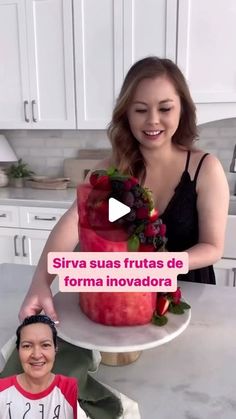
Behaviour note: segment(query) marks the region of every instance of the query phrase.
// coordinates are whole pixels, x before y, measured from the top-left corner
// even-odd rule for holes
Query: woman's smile
[[[43,361],[41,362],[31,362],[29,363],[31,367],[38,368],[38,367],[41,368],[42,367],[47,363]]]
[[[143,132],[148,139],[151,140],[155,140],[159,138],[160,138],[161,134],[165,131],[163,130],[145,130],[147,131],[143,131]]]

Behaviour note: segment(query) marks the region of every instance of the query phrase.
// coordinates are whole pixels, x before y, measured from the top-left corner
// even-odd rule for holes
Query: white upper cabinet
[[[236,28],[236,0],[180,0],[178,12],[178,36],[177,63],[185,74],[194,100],[197,105],[198,124],[219,119],[234,117],[236,116],[236,56],[235,52]]]
[[[25,105],[25,112],[29,102],[29,76],[27,56],[26,33],[26,25],[21,23],[25,21],[25,13],[24,2],[21,0],[0,0],[0,47],[1,55],[0,78],[0,128],[22,128],[27,125],[25,121],[24,112]]]
[[[154,55],[164,58],[165,57],[172,59],[174,62],[176,59],[176,39],[177,17],[177,0],[124,0],[123,3],[124,10],[123,49],[122,53],[124,62],[124,76],[134,62],[147,56]]]
[[[0,0],[0,41],[2,60],[0,75],[0,129],[9,129],[28,128],[32,129],[75,128],[74,72],[73,68],[73,43],[72,6],[70,0]]]
[[[197,108],[198,124],[224,118],[236,117],[236,57],[235,51],[236,28],[236,0],[59,0],[0,0],[0,49],[1,53],[0,80],[0,129],[105,129],[111,118],[113,108],[123,80],[128,70],[135,61],[150,55],[170,58],[177,63],[185,75]]]
[[[122,9],[120,0],[74,0],[74,7],[75,54],[76,85],[77,97],[77,127],[80,129],[104,129],[111,118],[112,107],[114,102],[114,97],[117,86],[120,84],[120,75],[122,67],[119,56],[116,50],[118,44],[122,50]]]
[[[75,53],[77,104],[77,128],[82,129],[104,129],[110,121],[113,107],[125,75],[130,66],[137,60],[149,55],[167,56],[175,61],[176,43],[177,0],[85,0],[74,0]]]

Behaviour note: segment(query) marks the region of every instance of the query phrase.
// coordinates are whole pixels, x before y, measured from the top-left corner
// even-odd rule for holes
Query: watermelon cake
[[[164,251],[166,242],[165,231],[165,226],[159,218],[157,210],[153,208],[152,196],[149,190],[139,185],[138,180],[133,177],[120,174],[116,169],[110,169],[106,171],[102,170],[93,172],[90,177],[89,183],[79,185],[77,189],[79,221],[79,232],[80,250],[84,252],[113,252],[136,251]],[[106,325],[119,326],[125,326],[142,325],[150,322],[156,307],[157,294],[149,292],[80,292],[79,302],[81,309],[92,321]],[[108,201],[111,196],[131,208],[130,213],[113,223],[108,221]]]

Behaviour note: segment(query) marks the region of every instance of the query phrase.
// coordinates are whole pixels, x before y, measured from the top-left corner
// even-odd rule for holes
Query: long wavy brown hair
[[[178,127],[172,138],[173,142],[187,149],[193,149],[193,143],[197,138],[196,115],[196,110],[186,81],[180,69],[169,59],[152,56],[140,60],[133,65],[128,72],[124,81],[113,112],[111,121],[108,127],[108,136],[111,142],[113,152],[112,159],[118,170],[136,177],[143,183],[146,176],[146,167],[144,158],[139,148],[139,143],[133,135],[130,129],[128,121],[127,112],[129,107],[132,102],[138,84],[145,78],[155,78],[161,76],[167,77],[173,84],[181,102],[181,113]]]

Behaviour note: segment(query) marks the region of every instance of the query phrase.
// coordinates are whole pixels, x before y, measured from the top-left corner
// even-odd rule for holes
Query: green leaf
[[[112,180],[123,181],[129,178],[129,177],[128,175],[116,174],[116,172],[112,175],[111,176]]]
[[[168,318],[167,317],[163,315],[163,316],[158,315],[155,313],[154,313],[152,318],[151,323],[157,326],[163,326],[168,322]]]
[[[110,176],[114,175],[117,171],[118,170],[114,167],[112,166],[108,168],[107,171],[108,176]]]
[[[145,225],[143,224],[142,224],[135,229],[135,233],[137,234],[141,233],[144,229]]]
[[[190,305],[185,302],[181,300],[179,304],[182,308],[184,310],[189,309],[192,307]]]
[[[128,240],[128,251],[137,251],[139,247],[140,242],[138,236],[134,235],[132,235]]]
[[[168,311],[174,314],[179,314],[177,315],[184,314],[184,309],[180,306],[182,305],[178,304],[170,303],[169,308],[168,306]]]

